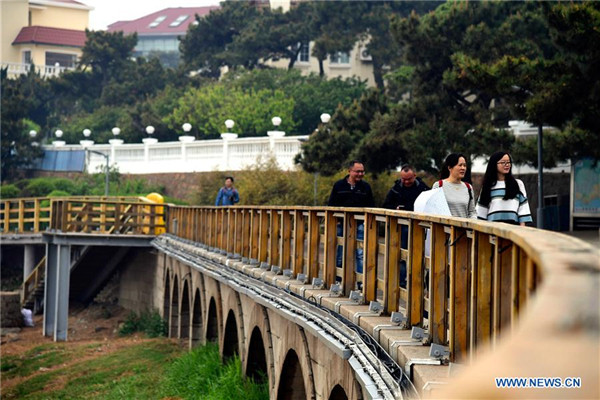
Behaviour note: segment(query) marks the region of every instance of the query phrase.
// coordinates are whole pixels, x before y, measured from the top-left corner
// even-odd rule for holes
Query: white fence
[[[294,136],[286,137],[283,132],[273,131],[266,137],[255,137],[237,138],[235,134],[227,134],[225,139],[206,140],[131,144],[118,144],[114,141],[110,144],[86,145],[61,145],[51,149],[64,151],[89,149],[101,153],[109,155],[109,161],[112,166],[116,166],[121,173],[135,174],[183,172],[230,171],[243,170],[256,163],[259,158],[264,160],[269,157],[274,157],[281,169],[286,170],[296,169],[293,159],[301,150],[301,142],[308,139],[308,136]],[[107,163],[105,157],[91,152],[86,152],[86,167],[88,172],[96,172]]]
[[[1,67],[2,69],[7,68],[7,76],[10,78],[14,78],[20,75],[29,73],[32,65],[33,64],[5,62],[2,62]],[[39,76],[46,77],[57,76],[66,71],[67,70],[74,70],[74,68],[61,66],[58,63],[54,65],[35,65],[35,71],[41,75]]]

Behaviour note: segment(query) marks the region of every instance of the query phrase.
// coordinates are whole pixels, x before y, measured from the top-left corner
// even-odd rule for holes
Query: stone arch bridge
[[[1,202],[2,250],[24,248],[23,302],[44,311],[44,335],[67,341],[69,300],[90,301],[110,279],[118,281],[120,304],[135,311],[157,308],[169,325],[169,336],[185,340],[191,348],[209,341],[217,342],[224,360],[239,354],[245,375],[267,380],[271,399],[443,398],[599,398],[599,325],[600,251],[574,238],[548,231],[462,219],[378,209],[243,206],[227,207],[191,207],[157,204],[134,198],[9,199]],[[499,388],[497,378],[533,378],[525,388]],[[562,379],[560,387],[540,387],[543,377]]]

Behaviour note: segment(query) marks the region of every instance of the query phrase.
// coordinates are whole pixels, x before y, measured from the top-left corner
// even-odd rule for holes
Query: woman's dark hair
[[[234,182],[234,178],[231,176],[226,176],[225,179],[225,181],[229,179],[229,181],[230,179],[232,183]]]
[[[518,184],[512,173],[512,157],[508,152],[500,151],[491,155],[486,170],[483,180],[479,203],[485,206],[488,206],[491,200],[491,188],[497,183],[498,177],[498,173],[497,164],[505,155],[509,156],[511,163],[511,168],[507,174],[505,174],[505,184],[506,188],[503,200],[514,199],[520,191]]]
[[[461,153],[450,153],[446,158],[443,165],[441,170],[440,177],[441,179],[445,179],[449,177],[450,173],[449,168],[452,168],[458,164],[461,157],[465,159],[466,162],[467,158]]]

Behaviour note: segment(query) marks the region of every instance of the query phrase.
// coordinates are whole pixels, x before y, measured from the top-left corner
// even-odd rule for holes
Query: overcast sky
[[[95,8],[90,13],[90,29],[95,30],[104,30],[108,25],[120,20],[133,20],[160,10],[165,8],[206,6],[219,4],[219,0],[176,0],[167,2],[163,0],[78,0]]]

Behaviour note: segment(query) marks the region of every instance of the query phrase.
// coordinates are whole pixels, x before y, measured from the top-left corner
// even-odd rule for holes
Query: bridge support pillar
[[[47,244],[46,265],[45,295],[44,300],[44,323],[43,330],[44,336],[48,336],[53,335],[54,341],[67,341],[68,319],[69,297],[70,266],[71,264],[70,256],[71,250],[69,245],[63,245]]]
[[[24,275],[23,277],[24,281],[30,275],[33,270],[35,266],[35,246],[30,244],[28,245],[24,245]]]

